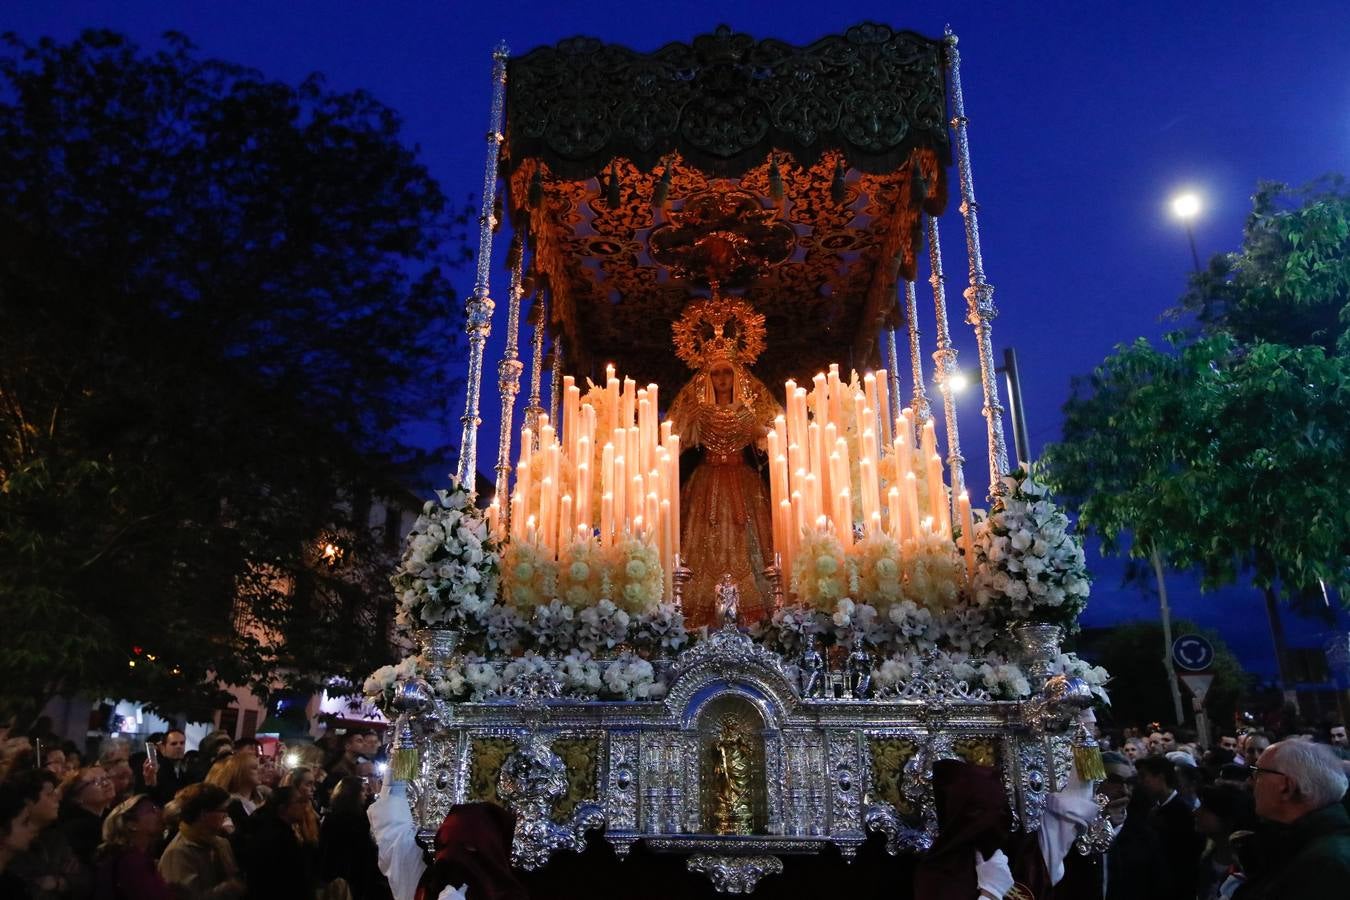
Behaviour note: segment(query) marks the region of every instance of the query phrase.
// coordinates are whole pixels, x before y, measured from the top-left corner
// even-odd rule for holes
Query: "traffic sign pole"
[[[1185,682],[1192,697],[1192,708],[1195,714],[1197,735],[1201,745],[1206,747],[1210,746],[1208,722],[1204,707],[1204,699],[1215,676],[1210,671],[1215,655],[1213,645],[1201,635],[1186,634],[1178,637],[1171,647],[1170,661],[1183,671],[1179,678]]]
[[[1208,720],[1204,707],[1204,700],[1208,690],[1213,681],[1214,677],[1211,673],[1200,673],[1186,672],[1179,677],[1185,683],[1192,697],[1192,707],[1196,715],[1196,723],[1198,739],[1203,747],[1210,747]]]

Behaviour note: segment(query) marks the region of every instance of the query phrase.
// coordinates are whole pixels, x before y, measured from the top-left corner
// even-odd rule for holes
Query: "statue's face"
[[[733,388],[735,375],[733,367],[728,362],[719,362],[714,364],[709,373],[715,396],[720,397],[725,396],[729,397]]]

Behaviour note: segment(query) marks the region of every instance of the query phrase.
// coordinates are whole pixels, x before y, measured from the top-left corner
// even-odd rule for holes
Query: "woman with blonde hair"
[[[318,846],[320,835],[319,818],[315,804],[316,792],[318,784],[318,770],[306,765],[296,765],[283,776],[281,786],[293,788],[308,804],[307,812],[296,827],[297,835],[306,846]]]
[[[229,815],[235,829],[242,828],[253,813],[266,801],[266,792],[261,786],[259,761],[255,754],[236,753],[213,764],[205,779],[205,783],[220,787],[230,794]]]
[[[98,851],[95,900],[172,900],[173,894],[157,870],[153,851],[162,834],[162,811],[149,795],[139,794],[129,798],[113,809],[104,820],[102,830],[103,841]]]

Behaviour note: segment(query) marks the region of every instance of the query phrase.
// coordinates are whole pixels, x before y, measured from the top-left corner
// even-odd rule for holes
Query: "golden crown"
[[[675,350],[680,359],[695,370],[702,370],[711,360],[725,357],[745,367],[752,365],[765,348],[765,317],[742,298],[715,296],[690,303],[672,327]]]

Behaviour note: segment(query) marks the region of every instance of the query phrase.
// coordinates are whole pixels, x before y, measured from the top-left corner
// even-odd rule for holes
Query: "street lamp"
[[[946,383],[946,388],[954,393],[959,394],[965,391],[969,386],[969,380],[965,373],[959,370],[954,370],[947,376]]]
[[[1192,255],[1194,268],[1198,274],[1201,270],[1201,266],[1194,236],[1193,223],[1203,209],[1203,202],[1196,192],[1186,191],[1175,196],[1171,201],[1171,210],[1174,216],[1183,223],[1187,234]]]

